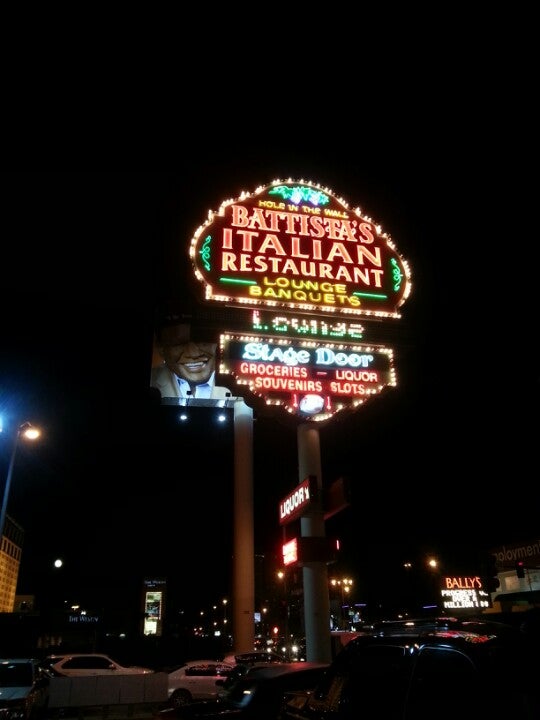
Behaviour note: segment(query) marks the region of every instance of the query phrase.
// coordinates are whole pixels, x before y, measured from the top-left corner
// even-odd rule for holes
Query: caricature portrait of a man
[[[160,362],[151,369],[151,386],[159,390],[162,401],[170,404],[171,399],[177,399],[178,404],[184,404],[181,399],[224,399],[231,396],[229,389],[215,384],[217,343],[192,339],[190,324],[178,322],[172,322],[158,326],[155,336],[155,349]]]

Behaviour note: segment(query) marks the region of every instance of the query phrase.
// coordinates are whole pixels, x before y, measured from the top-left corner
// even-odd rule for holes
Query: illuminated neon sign
[[[210,212],[207,222],[198,229],[191,241],[190,254],[197,279],[205,285],[206,299],[245,307],[251,305],[276,309],[295,309],[302,312],[327,312],[342,316],[353,315],[376,318],[400,318],[398,310],[410,293],[410,270],[386,233],[359,209],[351,210],[345,201],[334,196],[329,190],[305,181],[278,180],[251,193],[243,193],[238,199],[225,201],[216,213]]]
[[[489,594],[483,587],[482,581],[479,576],[445,576],[441,578],[441,596],[442,606],[446,609],[454,611],[464,609],[480,609],[487,608],[492,606]]]
[[[361,340],[364,333],[364,326],[357,321],[353,322],[337,318],[294,315],[274,312],[254,310],[252,314],[252,323],[251,328],[254,332],[292,337],[317,338],[332,340]]]
[[[296,538],[294,538],[282,546],[282,555],[284,567],[290,565],[297,563],[298,559],[298,542]]]
[[[280,524],[286,524],[296,519],[306,512],[316,491],[316,480],[315,476],[309,476],[301,483],[285,498],[280,502],[279,509],[279,520]]]
[[[267,404],[283,405],[289,412],[299,414],[305,418],[321,421],[346,408],[353,408],[380,392],[387,386],[396,386],[396,379],[393,363],[393,350],[382,346],[351,345],[244,335],[225,334],[220,336],[222,358],[219,372],[233,375],[238,383],[248,385],[252,392],[264,398]]]

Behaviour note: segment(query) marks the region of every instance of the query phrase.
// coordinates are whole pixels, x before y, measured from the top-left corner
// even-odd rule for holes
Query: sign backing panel
[[[400,318],[399,309],[410,293],[410,272],[407,264],[397,251],[390,237],[370,218],[357,209],[351,209],[343,199],[335,197],[329,189],[305,181],[277,180],[237,199],[224,201],[217,213],[210,212],[206,223],[199,227],[191,241],[190,254],[197,279],[205,285],[206,300],[244,307],[251,306],[288,309],[311,313],[332,313],[345,316],[356,315],[374,318]]]
[[[388,347],[331,343],[283,338],[273,338],[227,333],[220,336],[221,358],[220,372],[232,374],[237,383],[247,385],[253,393],[263,398],[267,404],[282,405],[288,411],[316,421],[326,420],[341,410],[358,406],[387,387],[396,385],[396,376],[393,360],[393,351]]]

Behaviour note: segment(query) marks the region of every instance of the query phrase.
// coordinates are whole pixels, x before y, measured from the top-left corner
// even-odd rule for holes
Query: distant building
[[[15,598],[22,553],[22,549],[24,538],[24,531],[8,514],[5,520],[4,533],[1,538],[0,553],[0,612],[7,613],[13,613],[15,610]]]
[[[36,608],[36,599],[34,595],[24,595],[16,594],[14,608],[13,612],[18,613],[31,613],[35,612]]]
[[[532,607],[540,607],[540,538],[532,538],[522,543],[506,545],[492,549],[492,553],[495,557],[500,587],[492,596],[494,611],[511,612],[527,611]],[[522,568],[521,578],[517,572],[518,562]]]

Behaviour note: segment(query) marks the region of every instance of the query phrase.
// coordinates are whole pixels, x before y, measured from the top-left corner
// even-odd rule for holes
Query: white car
[[[153,669],[136,666],[123,666],[108,656],[103,654],[87,653],[73,653],[62,655],[51,655],[46,657],[42,664],[53,676],[63,676],[72,677],[121,674],[119,675],[146,674],[153,673]]]
[[[211,660],[198,660],[189,662],[172,671],[168,675],[168,693],[169,703],[174,707],[180,707],[194,700],[209,700],[216,699],[221,686],[216,685],[216,681],[225,679],[232,673],[236,671],[235,665],[228,663]]]

